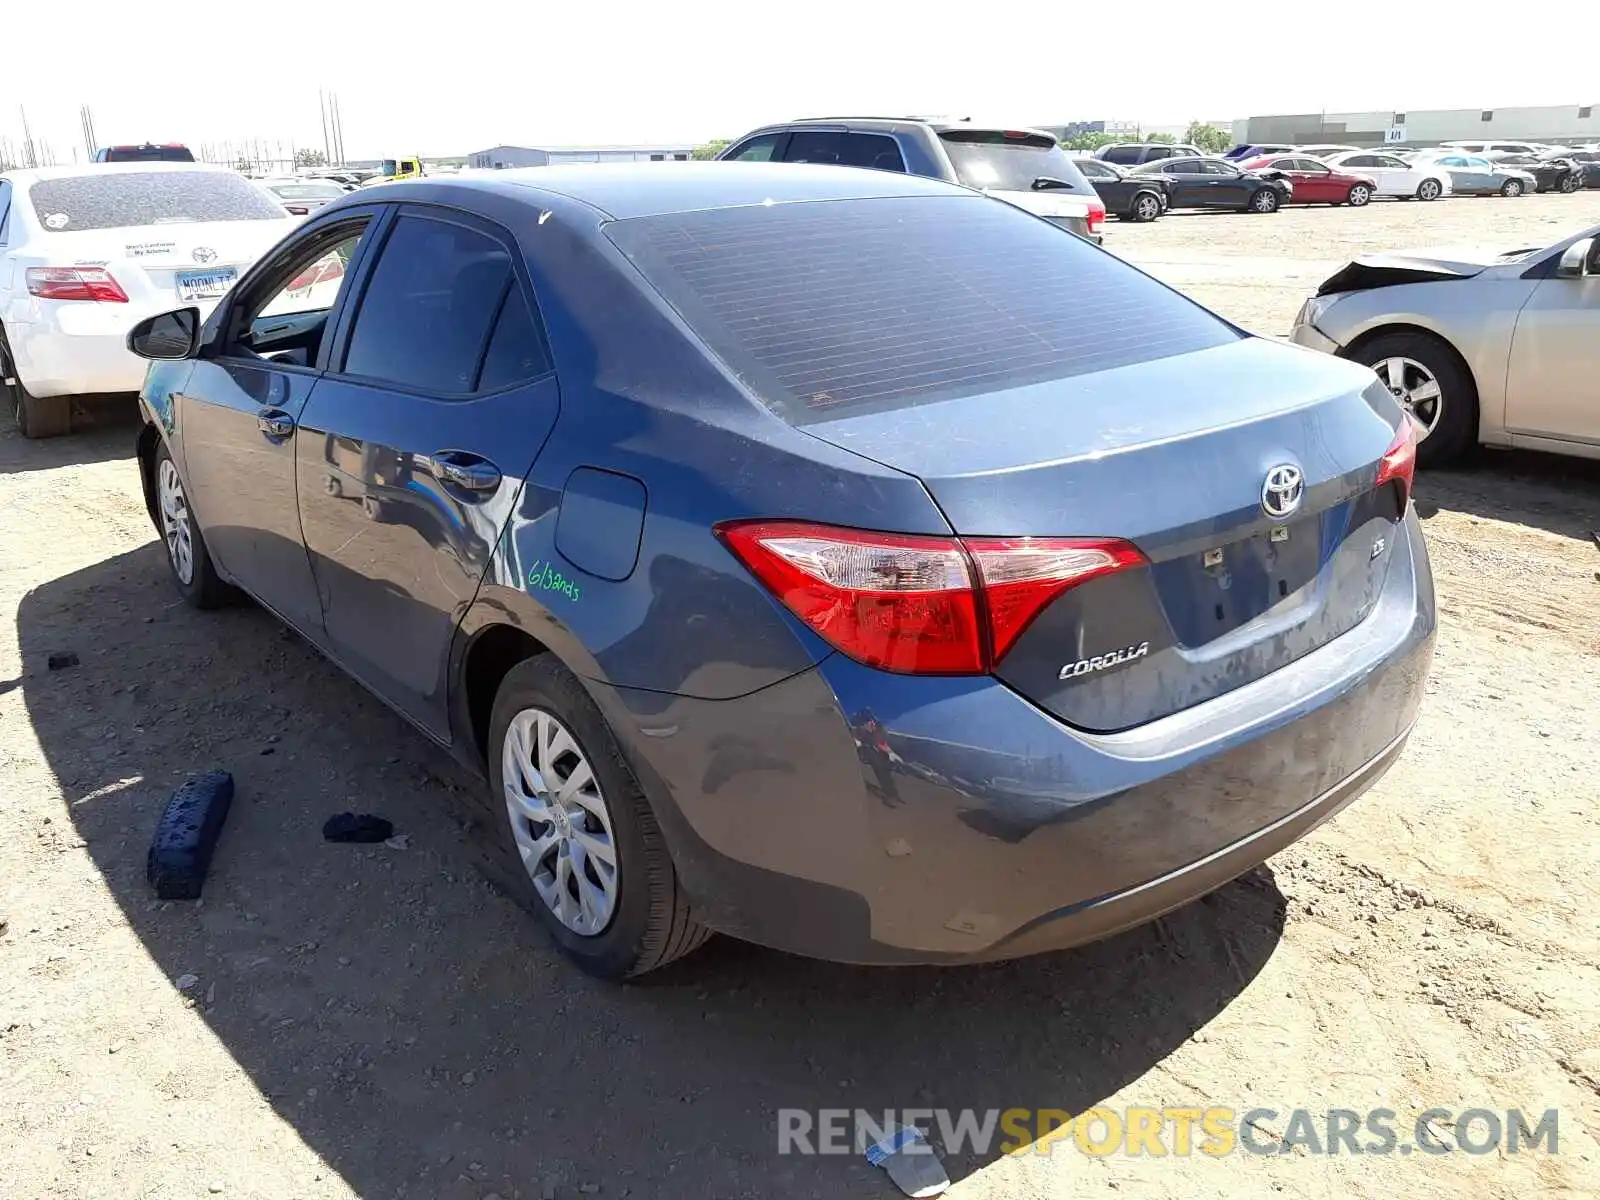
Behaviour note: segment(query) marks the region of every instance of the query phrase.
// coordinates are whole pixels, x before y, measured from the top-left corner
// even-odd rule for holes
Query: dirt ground
[[[0,1194],[8,1198],[358,1197],[826,1197],[894,1195],[886,1177],[857,1158],[778,1157],[775,1111],[797,1108],[1187,1106],[1394,1109],[1405,1126],[1423,1108],[1559,1109],[1559,1155],[1087,1157],[1067,1142],[1048,1155],[947,1155],[956,1197],[1507,1197],[1600,1195],[1600,785],[1600,551],[1600,464],[1510,454],[1418,481],[1442,613],[1436,665],[1418,730],[1397,767],[1357,805],[1264,868],[1154,925],[1083,950],[972,970],[867,970],[811,963],[723,940],[637,987],[603,987],[563,965],[527,916],[486,881],[475,782],[260,610],[198,614],[178,604],[138,494],[129,427],[104,414],[101,429],[52,443],[27,443],[0,426],[0,780]],[[1600,219],[1600,192],[1579,195],[1291,211],[1273,217],[1174,215],[1152,226],[1111,225],[1109,245],[1249,327],[1282,334],[1309,286],[1351,252],[1472,241],[1535,245]],[[202,903],[156,903],[143,880],[148,835],[173,785],[214,765],[233,771],[239,793]],[[409,838],[406,848],[329,846],[319,836],[324,818],[346,808],[384,812]],[[68,651],[79,664],[52,672],[47,657]]]

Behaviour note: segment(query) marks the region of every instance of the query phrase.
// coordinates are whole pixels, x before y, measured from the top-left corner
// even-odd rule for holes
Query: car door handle
[[[272,440],[281,441],[290,437],[295,429],[295,421],[288,413],[280,409],[268,408],[258,413],[256,420],[258,430]]]
[[[425,460],[429,471],[441,481],[472,492],[484,492],[491,491],[498,487],[503,476],[494,464],[479,456],[465,451],[445,450],[436,453]]]

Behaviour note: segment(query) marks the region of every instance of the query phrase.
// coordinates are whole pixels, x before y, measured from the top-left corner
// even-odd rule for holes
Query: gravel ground
[[[1423,1108],[1560,1109],[1559,1154],[1403,1156],[1086,1157],[1068,1141],[1047,1155],[946,1155],[957,1196],[1392,1197],[1600,1194],[1600,829],[1595,816],[1600,667],[1600,465],[1512,454],[1419,481],[1442,612],[1436,667],[1418,731],[1398,766],[1357,805],[1267,866],[1157,924],[1083,950],[972,970],[867,970],[811,963],[723,940],[637,987],[602,987],[563,965],[530,920],[495,888],[476,784],[260,610],[199,614],[178,605],[139,498],[128,429],[103,413],[102,429],[59,442],[30,444],[0,426],[0,603],[15,617],[0,635],[0,777],[7,781],[0,878],[0,1193],[8,1197],[569,1197],[883,1196],[894,1192],[882,1174],[856,1159],[777,1156],[777,1108],[1205,1106],[1276,1109],[1257,1138],[1285,1137],[1290,1109],[1395,1109],[1403,1132]],[[1172,215],[1151,226],[1111,225],[1110,246],[1250,328],[1281,335],[1310,284],[1357,251],[1481,240],[1533,245],[1600,218],[1600,193],[1242,216]],[[203,903],[155,903],[142,878],[148,835],[169,791],[187,772],[228,767],[239,793]],[[328,846],[321,821],[344,808],[383,811],[409,836],[405,848]],[[51,672],[48,655],[71,651],[79,665]]]

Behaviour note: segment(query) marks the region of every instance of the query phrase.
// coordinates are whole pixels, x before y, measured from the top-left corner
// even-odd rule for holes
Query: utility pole
[[[324,160],[330,166],[335,162],[329,137],[328,118],[325,91],[319,88],[319,109],[321,120],[324,145]]]
[[[331,109],[334,132],[334,146],[340,165],[346,161],[342,127],[342,120],[337,93],[331,93]]]
[[[36,168],[39,164],[24,107],[19,104],[23,134],[23,139],[22,151],[24,160],[23,165],[29,168]]]

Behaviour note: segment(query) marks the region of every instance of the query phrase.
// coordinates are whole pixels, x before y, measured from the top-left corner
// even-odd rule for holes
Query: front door
[[[514,242],[503,230],[451,211],[407,205],[385,235],[353,316],[342,320],[330,372],[316,384],[297,435],[300,521],[319,592],[330,653],[402,712],[440,736],[447,732],[445,662],[455,627],[474,596],[524,479],[554,423],[560,398],[534,300]]]
[[[249,275],[235,299],[217,316],[214,349],[197,361],[177,402],[177,431],[182,443],[190,503],[204,532],[209,552],[223,572],[308,636],[317,637],[321,629],[321,609],[300,532],[295,485],[297,426],[319,373],[328,322],[375,213],[360,209],[294,241]]]
[[[1506,420],[1510,432],[1600,445],[1600,373],[1594,369],[1596,344],[1600,342],[1600,242],[1599,238],[1589,256],[1589,274],[1582,277],[1550,277],[1539,283],[1517,317],[1508,368]]]

